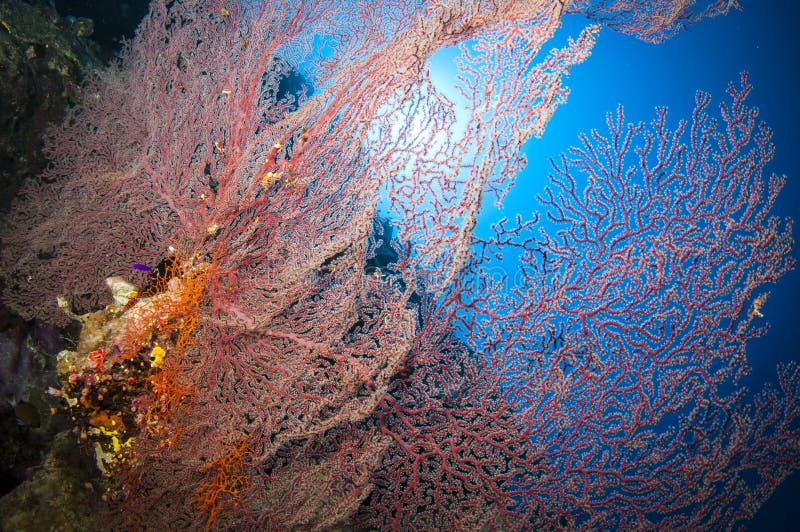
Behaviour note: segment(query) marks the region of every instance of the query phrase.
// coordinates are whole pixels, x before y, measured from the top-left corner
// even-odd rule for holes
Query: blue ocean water
[[[733,11],[728,15],[702,21],[661,44],[649,44],[605,28],[601,30],[592,54],[587,61],[574,67],[566,83],[572,90],[567,102],[557,110],[541,138],[531,140],[525,148],[529,163],[499,210],[489,206],[482,214],[477,231],[487,230],[494,221],[517,212],[525,215],[536,209],[530,199],[544,188],[550,169],[549,160],[578,143],[578,133],[594,129],[606,133],[605,115],[624,104],[626,122],[651,121],[656,106],[668,106],[673,121],[690,116],[697,89],[711,93],[713,110],[728,97],[724,91],[730,81],[738,83],[740,71],[748,71],[753,88],[747,104],[761,108],[759,118],[773,128],[776,154],[766,171],[789,176],[772,214],[782,217],[800,218],[800,152],[796,149],[800,138],[800,102],[797,97],[800,74],[800,37],[794,26],[800,12],[800,4],[792,2],[770,2],[744,1],[742,11]],[[775,365],[781,361],[800,360],[800,341],[796,333],[797,320],[793,306],[800,296],[800,273],[796,270],[787,274],[777,285],[765,287],[771,293],[766,308],[766,318],[771,327],[768,333],[748,344],[748,361],[753,371],[743,383],[758,391],[764,382],[775,381]],[[794,502],[796,493],[800,492],[800,476],[796,473],[781,485],[749,526],[755,530],[791,530],[800,528],[800,510]],[[567,36],[576,36],[588,21],[578,16],[567,16],[552,46],[565,44]]]
[[[796,97],[800,73],[800,37],[794,27],[800,8],[798,3],[742,1],[743,8],[717,18],[703,20],[660,44],[650,44],[606,28],[601,30],[591,55],[584,63],[574,66],[565,84],[572,90],[566,103],[558,108],[541,138],[534,138],[524,147],[528,163],[499,209],[486,200],[476,233],[488,237],[493,223],[504,217],[513,218],[516,213],[528,218],[532,212],[545,210],[532,199],[546,187],[551,170],[550,159],[579,144],[578,135],[595,129],[607,135],[606,114],[624,105],[626,122],[648,122],[654,118],[656,106],[667,106],[670,124],[691,117],[697,90],[709,93],[713,99],[709,110],[714,115],[720,102],[728,102],[726,88],[731,81],[738,86],[741,71],[748,71],[753,90],[745,102],[760,109],[759,118],[774,130],[775,157],[764,171],[789,177],[771,213],[777,217],[800,219],[800,155],[796,147],[800,138],[800,103]],[[800,340],[795,333],[796,323],[793,306],[800,296],[800,272],[788,272],[776,285],[761,287],[757,292],[770,291],[765,315],[770,328],[767,334],[748,343],[747,354],[751,374],[742,382],[753,392],[759,391],[765,383],[776,381],[776,364],[790,360],[800,360]],[[800,530],[800,510],[794,502],[795,494],[800,492],[800,474],[795,473],[780,486],[748,526],[755,530]],[[454,50],[442,50],[430,61],[434,82],[451,98],[457,98],[455,91],[447,91],[457,75],[453,67]],[[582,16],[572,15],[564,18],[562,27],[542,51],[565,45],[569,37],[575,38],[589,22]],[[501,267],[513,279],[513,261]]]

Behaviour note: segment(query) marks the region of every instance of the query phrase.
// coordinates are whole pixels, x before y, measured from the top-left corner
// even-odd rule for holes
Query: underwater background
[[[760,109],[758,118],[774,129],[775,155],[765,171],[789,176],[771,214],[798,219],[800,212],[800,152],[796,149],[800,140],[800,103],[796,95],[800,74],[800,39],[793,25],[800,15],[800,7],[794,2],[741,1],[743,10],[734,10],[722,16],[700,20],[661,43],[653,44],[604,28],[600,32],[588,60],[573,66],[564,81],[571,91],[565,103],[557,108],[540,138],[532,138],[523,148],[528,161],[500,208],[486,200],[478,216],[475,235],[486,238],[493,234],[491,226],[503,217],[542,211],[544,207],[533,198],[542,193],[552,172],[551,160],[578,143],[578,134],[595,129],[606,132],[606,114],[624,105],[626,121],[649,121],[654,118],[656,105],[669,107],[668,119],[673,121],[690,116],[698,89],[712,94],[712,111],[725,97],[725,90],[730,82],[738,83],[740,72],[747,71],[753,87],[747,103]],[[776,364],[793,360],[800,362],[800,347],[794,303],[800,296],[800,276],[795,268],[774,284],[760,287],[771,294],[763,310],[770,331],[747,342],[747,361],[752,371],[742,382],[753,394],[767,382],[776,382]],[[124,18],[134,21],[145,3],[96,2],[40,2],[42,8],[55,8],[63,26],[74,28],[75,20],[94,19],[94,36],[102,47],[90,53],[96,65],[108,60],[125,29],[114,26]],[[800,512],[794,498],[800,491],[800,480],[796,471],[780,485],[746,527],[755,530],[793,530],[800,527]],[[457,72],[453,68],[454,49],[444,48],[430,59],[432,83],[445,94],[451,94]],[[21,439],[30,435],[35,418],[23,393],[9,402]],[[582,15],[565,15],[562,27],[542,50],[566,45],[568,37],[576,37],[588,22]],[[3,317],[17,336],[40,330]],[[4,494],[23,479],[4,480]],[[501,267],[512,278],[515,265],[507,260]],[[115,10],[124,4],[128,11],[115,18]],[[7,381],[16,377],[6,372],[1,377]],[[93,458],[81,467],[94,467]],[[69,424],[63,419],[57,427],[63,428]],[[11,192],[2,199],[7,206]]]
[[[702,90],[715,95],[712,105],[720,101],[725,87],[744,70],[749,72],[754,87],[751,103],[760,109],[759,118],[774,128],[775,156],[769,166],[769,171],[789,177],[774,207],[776,216],[798,219],[800,206],[800,153],[794,148],[800,144],[800,102],[795,94],[800,82],[800,37],[792,28],[800,13],[799,3],[787,1],[768,2],[743,1],[741,11],[734,10],[727,15],[705,20],[658,45],[647,44],[622,34],[606,31],[599,37],[590,59],[574,68],[567,83],[572,90],[567,103],[557,111],[541,138],[531,142],[527,149],[530,163],[504,206],[509,210],[523,212],[531,208],[525,199],[540,189],[548,159],[575,143],[577,133],[594,128],[605,130],[605,113],[614,110],[619,103],[625,106],[626,119],[647,121],[652,118],[654,106],[668,106],[673,120],[687,115],[694,103],[694,91]],[[800,339],[795,304],[800,298],[800,273],[795,268],[770,288],[770,329],[766,334],[747,343],[748,359],[753,371],[745,382],[753,389],[775,378],[775,366],[779,361],[800,360]],[[800,487],[800,476],[796,471],[775,492],[747,527],[753,530],[796,530],[800,525],[800,509],[795,503]],[[566,18],[565,29],[574,23],[580,28],[580,22]],[[487,221],[496,213],[486,212]]]
[[[557,110],[541,137],[528,142],[525,151],[529,161],[500,210],[487,201],[477,231],[489,235],[491,224],[510,213],[528,213],[539,208],[531,200],[547,183],[551,159],[576,144],[578,134],[596,129],[604,133],[606,114],[623,104],[627,121],[650,121],[656,106],[667,106],[673,121],[690,115],[696,90],[712,93],[712,105],[718,104],[729,82],[738,79],[740,72],[747,71],[754,86],[750,103],[760,109],[759,118],[774,128],[775,156],[768,167],[770,172],[787,175],[788,179],[774,207],[774,215],[796,219],[800,213],[800,180],[794,177],[800,170],[800,156],[794,146],[800,145],[800,101],[795,94],[800,82],[800,37],[793,28],[800,13],[800,4],[789,1],[766,2],[742,1],[742,10],[734,10],[723,16],[706,19],[659,44],[645,43],[631,36],[606,30],[600,35],[589,59],[573,68],[566,82],[571,91],[566,104]],[[775,379],[775,364],[800,358],[800,338],[794,306],[800,296],[800,275],[795,268],[770,288],[770,329],[766,335],[748,341],[748,362],[753,370],[746,381],[752,390]],[[800,509],[795,503],[800,487],[800,476],[796,471],[779,487],[747,527],[753,530],[796,530],[800,525]],[[432,59],[433,75],[445,89],[456,73],[445,52],[441,52]],[[566,18],[553,44],[562,44],[567,35],[574,35],[588,23],[584,17],[573,15]]]

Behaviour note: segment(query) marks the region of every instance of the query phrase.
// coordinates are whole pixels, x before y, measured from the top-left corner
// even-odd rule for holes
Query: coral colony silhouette
[[[47,150],[53,166],[20,194],[3,238],[4,299],[21,314],[63,324],[75,319],[84,322],[76,347],[59,355],[62,387],[51,391],[76,420],[76,430],[107,478],[103,521],[116,528],[322,529],[340,525],[363,528],[529,529],[536,526],[617,528],[730,527],[747,520],[800,461],[797,429],[800,375],[794,363],[778,367],[778,384],[748,398],[739,380],[747,372],[746,341],[765,332],[766,285],[793,267],[791,224],[768,215],[785,178],[762,173],[773,153],[770,132],[746,101],[751,82],[743,74],[720,103],[698,93],[694,115],[678,122],[659,109],[650,124],[626,124],[621,109],[608,117],[609,132],[582,136],[579,145],[553,162],[551,183],[540,198],[542,218],[499,222],[491,239],[472,235],[481,202],[502,195],[525,163],[520,146],[541,131],[568,94],[561,77],[588,56],[601,25],[657,43],[702,18],[726,13],[736,2],[639,1],[351,2],[156,1],[117,64],[89,80],[64,124],[51,132]],[[438,48],[460,44],[458,89],[466,118],[431,83],[426,62]],[[596,22],[562,48],[542,51],[565,15],[580,11]],[[509,250],[521,257],[515,283],[487,275],[482,267]],[[378,215],[383,200],[389,219]]]

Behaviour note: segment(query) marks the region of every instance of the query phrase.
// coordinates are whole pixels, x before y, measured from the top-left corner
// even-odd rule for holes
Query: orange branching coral
[[[228,453],[203,468],[209,472],[206,479],[197,489],[195,493],[194,504],[200,511],[209,513],[205,530],[211,530],[223,506],[234,501],[250,488],[250,477],[246,468],[246,463],[252,458],[252,449],[247,441],[243,440],[234,445]]]
[[[178,375],[173,369],[174,365],[170,365],[158,369],[148,378],[151,385],[150,402],[145,417],[145,427],[148,432],[159,440],[161,445],[173,446],[181,430],[176,425],[176,411],[180,405],[184,405],[190,400],[189,387],[180,381]]]
[[[114,341],[126,357],[132,357],[151,342],[154,336],[165,337],[174,336],[174,344],[178,347],[190,346],[193,332],[196,328],[200,305],[210,267],[208,263],[194,264],[193,259],[183,260],[175,258],[166,263],[164,272],[153,277],[150,284],[125,311],[128,316],[124,332]]]

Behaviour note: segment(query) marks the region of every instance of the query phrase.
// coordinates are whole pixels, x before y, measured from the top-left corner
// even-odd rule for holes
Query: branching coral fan
[[[743,353],[765,301],[754,291],[792,267],[790,228],[767,216],[783,181],[760,173],[772,154],[769,131],[744,102],[750,87],[746,76],[731,88],[719,127],[709,119],[709,96],[699,94],[693,119],[670,129],[663,109],[648,127],[609,117],[610,137],[593,136],[554,165],[554,180],[541,199],[558,234],[532,233],[536,221],[501,222],[491,240],[472,236],[484,195],[501,196],[525,161],[519,148],[542,129],[567,94],[561,77],[589,55],[598,26],[590,26],[564,48],[540,53],[566,14],[580,11],[604,25],[658,42],[700,18],[727,12],[736,2],[714,1],[695,11],[686,1],[628,2],[536,0],[524,2],[155,2],[118,64],[88,81],[65,123],[54,131],[47,151],[54,165],[19,197],[3,241],[4,299],[23,315],[61,322],[89,311],[78,351],[62,355],[65,384],[59,391],[109,478],[107,522],[121,528],[324,529],[336,526],[407,529],[529,529],[535,526],[621,528],[729,526],[750,515],[798,462],[795,428],[800,380],[795,365],[779,369],[781,390],[766,389],[756,400],[757,412],[734,390],[747,368]],[[438,48],[459,44],[460,94],[466,102],[466,118],[432,85],[425,63]],[[522,252],[521,283],[509,291],[481,271],[482,263],[510,248]],[[111,304],[104,278],[123,275],[134,283]],[[380,198],[385,198],[392,223],[377,216]]]

